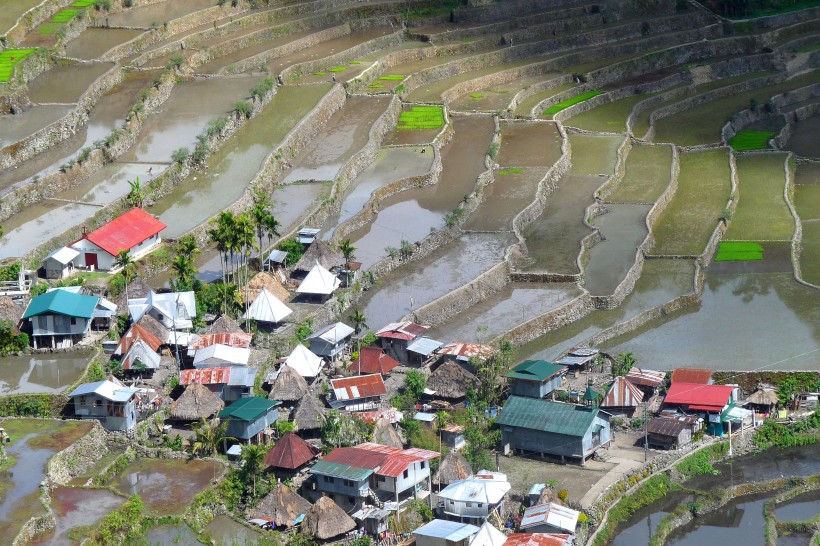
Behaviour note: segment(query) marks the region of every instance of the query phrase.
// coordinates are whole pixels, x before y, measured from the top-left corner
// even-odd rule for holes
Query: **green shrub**
[[[261,99],[265,96],[272,90],[275,85],[275,80],[271,77],[267,77],[258,84],[250,89],[250,93],[252,97]]]
[[[184,147],[175,150],[172,154],[172,160],[180,166],[184,164],[187,160],[190,154],[189,149]]]
[[[594,97],[602,94],[602,91],[593,90],[589,92],[581,94],[561,102],[546,109],[543,113],[545,115],[551,115],[559,112],[569,107]]]
[[[492,142],[489,146],[487,153],[490,157],[491,159],[495,160],[500,150],[500,143],[498,142]]]
[[[176,56],[172,56],[169,60],[167,67],[168,68],[178,68],[182,65],[184,61],[184,57],[178,55]]]
[[[240,116],[244,116],[248,120],[251,116],[253,111],[253,107],[249,102],[245,101],[239,101],[233,104],[233,108]]]

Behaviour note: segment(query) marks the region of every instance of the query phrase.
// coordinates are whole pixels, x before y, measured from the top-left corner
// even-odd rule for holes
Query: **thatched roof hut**
[[[403,443],[400,436],[388,418],[382,417],[377,420],[373,435],[373,442],[382,445],[403,449]]]
[[[285,302],[289,300],[291,295],[289,291],[285,288],[279,280],[269,273],[263,271],[255,275],[249,282],[246,290],[241,290],[241,297],[244,298],[247,292],[248,302],[255,301],[262,289],[265,289],[281,302]]]
[[[317,263],[326,269],[330,270],[343,264],[343,258],[340,252],[323,241],[316,239],[305,252],[297,263],[293,267],[293,273],[305,275],[310,272]]]
[[[170,415],[172,419],[187,420],[195,420],[206,419],[222,410],[225,406],[224,401],[217,395],[201,384],[197,383],[193,383],[187,386],[183,394],[170,406]]]
[[[321,540],[325,540],[348,532],[356,527],[355,521],[342,510],[333,500],[328,497],[322,497],[312,506],[300,527],[300,533],[306,535],[313,536]]]
[[[276,443],[274,447],[269,450],[265,457],[264,462],[267,467],[289,470],[293,471],[297,469],[308,462],[319,454],[319,450],[304,440],[293,433],[289,432],[282,436]]]
[[[275,486],[262,500],[258,506],[250,510],[248,514],[252,518],[268,518],[272,519],[276,527],[290,527],[300,515],[308,513],[312,506],[310,502],[300,496],[285,485],[280,483]]]
[[[0,297],[0,320],[5,321],[11,321],[16,326],[20,321],[23,315],[24,309],[18,305],[8,296]]]
[[[438,367],[429,377],[427,383],[427,388],[434,391],[437,398],[456,399],[460,399],[465,397],[467,388],[471,386],[476,387],[479,382],[476,376],[465,369],[453,360],[447,360]]]
[[[746,399],[746,403],[761,406],[775,406],[779,403],[779,398],[774,388],[770,387],[760,387]]]
[[[136,324],[137,324],[153,335],[160,339],[165,343],[169,338],[170,331],[161,323],[146,313],[140,319]]]
[[[444,456],[438,468],[432,477],[432,483],[438,485],[446,486],[455,481],[465,479],[474,473],[473,472],[470,464],[459,451],[453,450]]]
[[[267,399],[278,400],[284,402],[295,402],[299,400],[308,392],[309,388],[307,381],[293,368],[284,364],[280,369]]]
[[[244,332],[236,321],[227,315],[223,314],[215,321],[211,324],[206,333],[209,334],[232,333],[244,333]]]
[[[318,429],[322,426],[325,409],[323,402],[313,395],[309,393],[302,397],[298,404],[294,413],[293,420],[296,424],[297,430],[311,430]]]

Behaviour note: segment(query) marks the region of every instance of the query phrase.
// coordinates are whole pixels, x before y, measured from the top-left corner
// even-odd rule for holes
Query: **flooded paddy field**
[[[162,459],[136,459],[130,463],[112,485],[118,491],[127,496],[139,494],[145,504],[146,509],[160,515],[170,514],[177,515],[182,513],[194,496],[205,488],[222,473],[223,467],[220,463],[202,460]]]
[[[169,0],[159,3],[131,8],[107,17],[108,26],[119,27],[144,27],[160,26],[174,19],[217,5],[214,0]]]
[[[218,544],[227,544],[240,546],[247,545],[256,544],[261,536],[259,532],[224,515],[217,515],[205,528],[205,532]]]
[[[524,283],[510,283],[497,293],[461,312],[455,317],[430,329],[426,335],[435,339],[452,339],[464,342],[485,342],[500,336],[519,325],[549,312],[567,303],[582,293],[577,285],[569,283],[540,284]]]
[[[732,218],[727,231],[722,240],[771,241],[790,241],[794,230],[794,221],[784,197],[786,153],[767,153],[766,154],[746,155],[737,157],[736,162],[739,181],[739,198],[736,211]]]
[[[546,168],[527,168],[515,173],[510,169],[502,169],[495,172],[495,180],[484,189],[483,200],[463,226],[464,231],[512,231],[514,218],[523,209],[531,204],[535,198],[539,184],[546,174]]]
[[[584,317],[570,324],[549,332],[538,338],[517,348],[516,353],[518,359],[543,359],[552,361],[560,357],[563,352],[589,338],[595,334],[620,322],[628,320],[644,311],[661,305],[679,296],[693,293],[694,263],[688,260],[675,260],[653,259],[645,261],[641,274],[632,292],[627,296],[622,305],[614,309],[596,310]]]
[[[530,116],[533,110],[539,103],[560,93],[576,86],[576,83],[569,83],[555,86],[531,95],[522,100],[515,109],[515,115]],[[534,113],[536,118],[543,113],[540,111]],[[547,77],[540,81],[547,81],[554,78]]]
[[[659,198],[669,185],[671,173],[672,151],[669,146],[653,146],[639,145],[633,147],[627,155],[625,165],[625,174],[614,192],[606,198],[607,202],[624,203],[653,203]]]
[[[289,132],[318,102],[328,90],[329,86],[283,87],[260,114],[252,118],[241,128],[215,153],[206,160],[203,172],[196,171],[190,175],[150,210],[168,225],[166,237],[179,237],[236,201],[259,170],[267,157]]]
[[[32,543],[56,546],[71,546],[78,542],[69,538],[69,532],[73,529],[86,526],[94,526],[110,512],[120,507],[127,499],[104,489],[90,489],[67,487],[57,487],[48,492],[51,499],[51,507],[55,517],[56,527],[47,532],[36,535]]]
[[[3,35],[15,25],[17,21],[25,12],[41,3],[43,0],[5,0],[0,11],[0,35]]]
[[[796,124],[790,137],[786,144],[785,149],[789,150],[802,157],[820,159],[820,147],[817,136],[820,131],[820,116],[816,115]]]
[[[442,170],[438,184],[404,191],[382,201],[378,215],[371,223],[348,236],[357,248],[357,257],[365,269],[387,255],[386,247],[401,248],[402,241],[417,242],[434,230],[443,226],[445,215],[455,209],[462,200],[474,190],[478,176],[486,170],[485,157],[494,129],[493,119],[489,116],[472,116],[462,117],[454,116],[451,120],[454,125],[454,135],[451,141],[442,151]]]
[[[722,215],[731,192],[731,179],[727,149],[712,150],[681,153],[680,158],[680,173],[678,179],[678,188],[672,200],[661,214],[654,228],[656,243],[650,252],[655,255],[698,255],[702,253],[718,222]]]
[[[816,285],[820,285],[820,219],[808,222],[804,222],[803,227],[802,250],[800,257],[800,262],[803,279]]]
[[[551,167],[561,156],[562,137],[555,123],[512,123],[501,125],[501,145],[497,161],[502,167]]]
[[[646,218],[651,206],[630,204],[606,204],[607,213],[593,219],[592,224],[599,229],[604,239],[591,248],[588,254],[588,262],[585,266],[585,287],[592,295],[608,295],[613,293],[635,262],[635,255],[638,247],[647,236]]]
[[[56,453],[64,449],[88,433],[93,425],[87,422],[28,419],[12,419],[3,421],[3,426],[11,438],[11,443],[5,445],[7,455],[14,457],[14,462],[4,473],[4,478],[0,484],[0,535],[7,538],[14,537],[29,518],[43,514],[44,507],[40,500],[40,483],[44,479],[48,460]]]
[[[775,517],[781,521],[806,521],[820,515],[820,491],[812,491],[795,497],[789,501],[778,506],[775,510]]]
[[[91,351],[74,351],[65,353],[41,354],[18,356],[8,356],[0,358],[0,395],[36,393],[50,393],[59,392],[74,383],[83,374],[91,356]]]
[[[635,104],[669,90],[665,89],[654,93],[642,94],[636,94],[601,105],[574,116],[566,120],[566,125],[590,131],[614,133],[624,133],[627,129],[627,120]]]
[[[385,111],[390,101],[388,97],[360,97],[350,97],[341,109],[334,113],[322,129],[292,161],[293,166],[284,178],[283,183],[309,180],[332,181],[344,163],[367,143],[371,126]]]
[[[415,146],[411,147],[381,148],[374,162],[358,175],[350,184],[342,200],[339,212],[330,216],[326,221],[323,227],[323,238],[329,239],[337,227],[362,210],[374,191],[392,182],[411,177],[424,175],[429,172],[435,157],[433,148],[429,146]]]
[[[516,240],[509,234],[464,234],[458,239],[435,250],[423,259],[407,263],[384,278],[379,284],[364,294],[360,306],[374,329],[378,329],[391,322],[467,283],[500,262],[506,248]]]
[[[701,305],[685,308],[660,320],[651,321],[636,331],[605,343],[604,348],[612,354],[631,351],[638,361],[652,362],[656,369],[669,370],[682,366],[692,366],[723,370],[732,369],[740,362],[749,369],[796,370],[812,370],[820,367],[820,352],[816,351],[820,337],[820,292],[796,283],[790,273],[763,273],[751,275],[707,275]]]
[[[58,120],[73,110],[74,105],[41,105],[16,115],[6,115],[0,116],[0,147],[4,147],[28,137]]]
[[[506,110],[517,92],[551,77],[557,76],[557,74],[540,74],[533,76],[518,78],[513,81],[497,84],[461,95],[448,104],[451,109],[457,111],[501,111]]]
[[[72,40],[67,44],[65,53],[66,57],[85,60],[90,60],[99,59],[104,54],[113,48],[122,44],[140,35],[144,31],[138,30],[111,28],[98,28],[92,27],[85,30],[76,38]]]
[[[184,524],[165,524],[154,528],[146,534],[145,541],[149,546],[171,544],[178,546],[199,546],[202,544],[197,538],[197,536],[191,528]]]
[[[80,97],[97,78],[113,67],[115,63],[77,63],[54,67],[28,82],[28,97],[34,103],[76,103]]]

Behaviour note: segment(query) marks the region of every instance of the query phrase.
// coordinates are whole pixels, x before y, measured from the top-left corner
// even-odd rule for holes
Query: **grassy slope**
[[[793,219],[783,196],[785,181],[784,161],[787,155],[779,153],[768,153],[737,157],[737,164],[739,183],[739,199],[736,211],[730,223],[729,228],[723,239],[729,241],[733,240],[760,241],[790,241],[795,227]]]
[[[679,176],[677,192],[669,205],[661,215],[654,229],[656,244],[650,253],[659,254],[698,255],[702,253],[723,211],[731,191],[730,173],[728,159],[728,149],[718,149],[681,154],[681,171]]]
[[[606,201],[619,202],[650,203],[655,201],[668,186],[670,179],[672,153],[668,146],[634,146],[627,155],[625,175],[617,189],[612,195],[608,197]]]

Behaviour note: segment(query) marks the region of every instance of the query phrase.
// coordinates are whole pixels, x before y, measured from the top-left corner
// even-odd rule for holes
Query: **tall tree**
[[[262,241],[263,236],[267,236],[269,244],[274,236],[278,236],[281,224],[276,219],[271,211],[273,205],[269,194],[261,190],[254,193],[254,204],[251,213],[255,226],[256,232],[259,242],[259,253],[261,262],[263,245]]]
[[[256,245],[255,240],[255,232],[253,219],[249,213],[242,213],[236,217],[234,228],[234,233],[235,237],[234,242],[239,252],[240,260],[240,268],[244,268],[244,280],[240,282],[240,286],[244,286],[245,292],[245,310],[247,313],[248,303],[247,285],[248,279],[248,272],[247,261]],[[242,278],[242,272],[239,270],[239,277]]]
[[[192,446],[192,453],[203,456],[212,456],[216,454],[223,442],[234,439],[226,434],[228,422],[215,417],[209,421],[203,418],[200,423],[194,426],[195,436]]]
[[[114,266],[122,269],[122,273],[125,283],[126,305],[127,308],[128,296],[128,284],[130,280],[130,271],[133,267],[134,262],[129,253],[128,250],[120,250],[114,261]]]
[[[359,308],[354,308],[351,313],[348,317],[350,321],[354,323],[354,334],[358,336],[361,330],[369,328],[368,324],[366,322],[366,317]]]
[[[358,249],[350,243],[350,239],[346,239],[339,244],[338,248],[343,255],[345,262],[345,267],[347,279],[346,278],[348,287],[350,283],[350,263],[354,257],[354,252]]]
[[[247,445],[242,448],[242,458],[244,462],[242,471],[246,478],[252,480],[253,486],[253,496],[256,497],[256,481],[263,468],[264,459],[267,453],[267,446],[259,444],[260,445]]]

